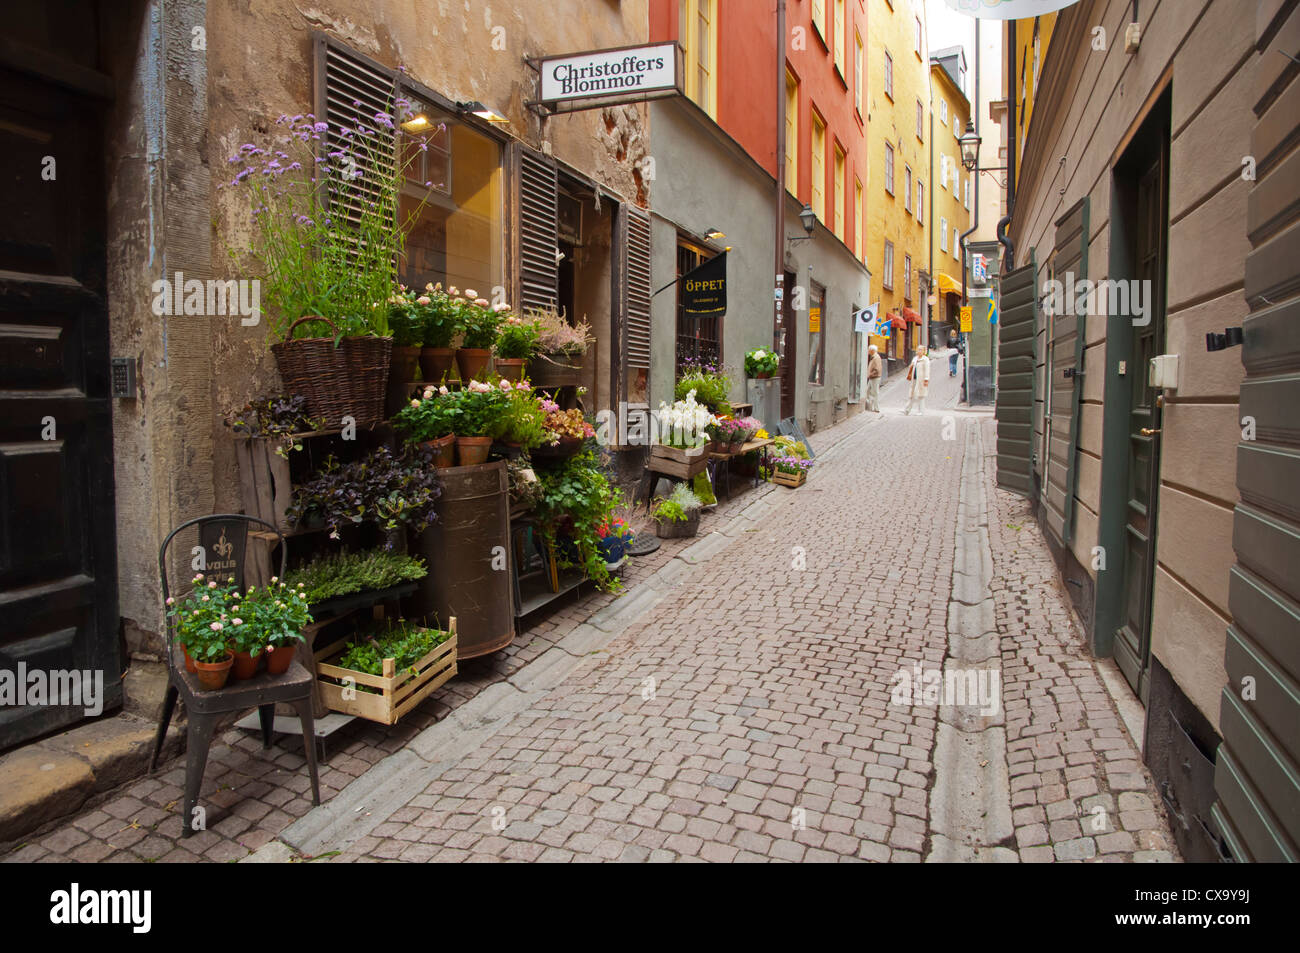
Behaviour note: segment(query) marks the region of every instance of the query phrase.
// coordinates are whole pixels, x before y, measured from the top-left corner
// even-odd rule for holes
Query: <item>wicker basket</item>
[[[383,419],[384,401],[391,359],[392,339],[366,336],[345,338],[335,347],[334,337],[292,338],[293,330],[302,322],[319,321],[335,329],[332,322],[325,318],[305,316],[292,323],[284,341],[271,347],[287,393],[304,395],[310,416],[326,418],[329,426],[338,426],[344,416],[353,416],[359,427],[369,427]]]

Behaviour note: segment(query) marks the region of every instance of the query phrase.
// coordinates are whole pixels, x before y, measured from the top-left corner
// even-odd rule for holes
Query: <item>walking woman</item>
[[[919,346],[907,373],[909,384],[909,399],[904,412],[905,416],[910,414],[914,405],[918,407],[920,413],[925,414],[925,399],[927,395],[930,382],[930,361],[928,357],[927,349],[923,346]]]
[[[869,358],[868,365],[868,384],[866,396],[865,409],[874,412],[879,412],[879,397],[880,381],[882,373],[882,360],[878,352],[877,346],[873,344],[868,347]]]

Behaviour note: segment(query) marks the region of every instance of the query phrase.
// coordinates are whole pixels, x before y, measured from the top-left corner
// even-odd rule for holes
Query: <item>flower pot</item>
[[[260,649],[256,654],[245,651],[235,651],[231,669],[230,678],[237,681],[251,679],[256,675],[258,666],[264,650]]]
[[[498,358],[494,358],[494,366],[497,373],[502,377],[512,382],[517,382],[523,379],[524,366],[527,362],[523,359]]]
[[[465,382],[481,379],[491,354],[490,348],[460,348],[455,351],[456,360],[461,380]]]
[[[277,647],[269,647],[266,656],[268,674],[274,676],[284,674],[289,668],[295,655],[296,646],[288,645]]]
[[[390,371],[390,379],[404,383],[416,380],[420,364],[421,347],[416,346],[394,346],[392,349]]]
[[[685,520],[663,520],[655,519],[656,529],[656,535],[661,538],[693,537],[697,535],[701,510],[697,509],[692,511]]]
[[[560,461],[565,460],[577,454],[582,448],[585,442],[584,438],[568,436],[562,436],[555,445],[543,444],[535,448],[531,453],[532,458],[552,461]]]
[[[774,373],[773,371],[768,371],[764,372],[760,372],[755,374],[755,379],[769,379],[773,377]]]
[[[429,449],[433,454],[433,467],[438,468],[447,468],[455,465],[455,454],[456,438],[453,433],[430,441],[425,441],[420,445]]]
[[[228,653],[224,660],[216,663],[202,662],[195,662],[197,679],[204,690],[211,691],[219,690],[225,686],[234,662],[233,656]]]
[[[186,670],[191,673],[196,673],[197,671],[196,664],[188,652],[187,647],[181,645],[183,653]]]
[[[437,348],[425,347],[420,350],[419,363],[423,379],[427,382],[438,384],[443,382],[450,371],[455,355],[454,348]]]
[[[598,541],[598,548],[606,564],[616,563],[623,557],[625,550],[624,540],[620,537],[614,536],[608,536]]]
[[[458,461],[458,465],[463,466],[482,464],[486,462],[492,443],[492,437],[466,437],[456,436],[455,441]]]

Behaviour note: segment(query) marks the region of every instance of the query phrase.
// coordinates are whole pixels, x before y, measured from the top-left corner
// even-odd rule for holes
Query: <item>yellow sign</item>
[[[963,333],[970,333],[972,330],[972,306],[962,306],[960,309],[960,326],[959,330]]]
[[[821,307],[815,307],[810,309],[809,314],[809,333],[819,333],[821,320]]]

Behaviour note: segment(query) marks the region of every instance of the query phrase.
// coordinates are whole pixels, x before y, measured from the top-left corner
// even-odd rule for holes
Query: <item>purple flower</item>
[[[313,126],[313,131],[319,133],[328,131],[328,124],[324,122],[316,122]]]

